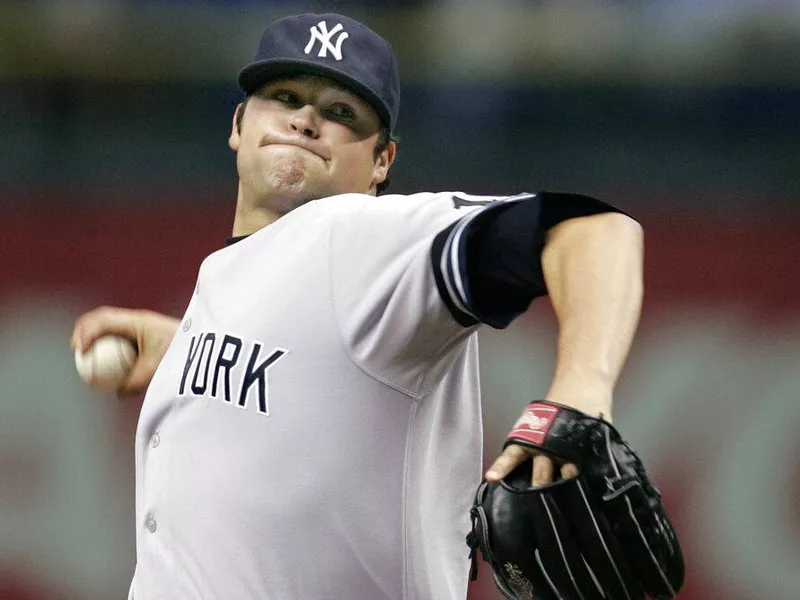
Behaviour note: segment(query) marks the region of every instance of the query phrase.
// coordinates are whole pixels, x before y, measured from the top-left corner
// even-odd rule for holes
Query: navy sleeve
[[[455,223],[437,235],[432,248],[434,271],[441,296],[456,320],[464,326],[471,326],[481,322],[499,329],[507,327],[516,317],[525,312],[534,298],[548,294],[540,260],[547,230],[567,219],[609,212],[626,213],[616,207],[588,196],[547,192],[493,203]]]

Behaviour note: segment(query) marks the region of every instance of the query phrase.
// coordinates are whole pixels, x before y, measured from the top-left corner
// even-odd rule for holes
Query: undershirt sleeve
[[[542,192],[519,201],[493,203],[474,215],[458,237],[457,248],[448,249],[447,255],[459,258],[447,269],[440,269],[447,262],[438,258],[460,224],[455,223],[437,235],[432,248],[434,271],[442,298],[457,321],[465,327],[483,323],[499,329],[507,327],[516,317],[525,312],[534,299],[547,293],[541,262],[541,255],[547,230],[567,219],[610,212],[627,213],[608,203],[584,195]],[[450,277],[459,279],[461,294],[456,297],[446,283]]]

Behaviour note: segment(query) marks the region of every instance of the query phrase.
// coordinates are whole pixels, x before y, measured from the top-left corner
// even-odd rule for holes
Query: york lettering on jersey
[[[213,332],[205,332],[191,337],[177,396],[188,395],[214,398],[246,410],[250,397],[256,397],[258,413],[270,416],[269,403],[267,370],[286,354],[286,350],[279,348],[264,350],[264,344],[255,340],[248,345],[240,338],[232,335]]]

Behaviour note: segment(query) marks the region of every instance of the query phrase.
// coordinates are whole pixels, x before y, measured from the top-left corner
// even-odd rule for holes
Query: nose
[[[306,105],[295,110],[289,119],[289,127],[294,132],[298,132],[305,136],[315,139],[318,137],[318,127],[315,110],[311,105]]]

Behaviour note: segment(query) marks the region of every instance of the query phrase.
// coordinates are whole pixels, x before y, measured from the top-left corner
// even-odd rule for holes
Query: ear
[[[244,116],[242,112],[244,109],[242,102],[236,108],[233,115],[231,133],[228,140],[229,146],[233,151],[238,151],[240,143],[240,128],[241,118]]]
[[[389,171],[395,159],[396,153],[396,141],[390,141],[386,148],[380,153],[376,159],[373,171],[372,187],[373,187],[385,181],[388,176]]]

